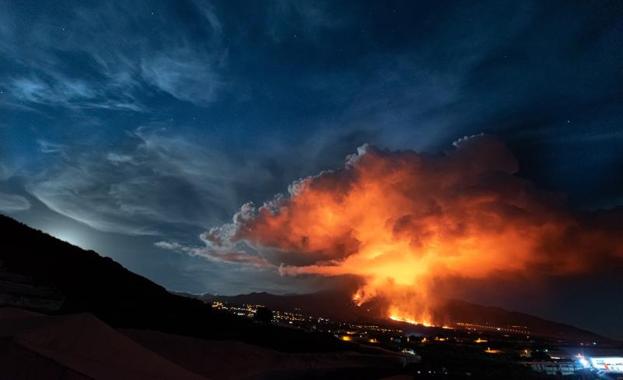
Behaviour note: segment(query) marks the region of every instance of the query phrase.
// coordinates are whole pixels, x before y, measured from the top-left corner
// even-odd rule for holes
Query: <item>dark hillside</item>
[[[61,314],[80,312],[90,312],[110,325],[121,328],[148,329],[183,335],[214,339],[235,339],[287,351],[322,351],[339,349],[346,346],[331,337],[294,330],[256,324],[250,321],[215,312],[202,301],[172,294],[162,287],[143,277],[129,271],[112,259],[103,257],[92,251],[86,251],[36,230],[0,214],[0,229],[2,236],[0,251],[0,270],[8,279],[0,289],[0,300],[6,305],[24,307],[10,302],[21,294],[7,296],[3,293],[21,291],[23,285],[11,283],[10,278],[29,278],[32,284],[31,288],[50,289],[55,298],[62,295],[62,303],[54,313]],[[27,296],[23,290],[22,299]]]

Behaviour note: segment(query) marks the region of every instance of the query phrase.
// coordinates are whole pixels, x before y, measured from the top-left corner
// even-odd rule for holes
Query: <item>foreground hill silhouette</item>
[[[332,337],[269,325],[260,325],[244,319],[213,311],[210,306],[198,300],[172,294],[162,287],[143,277],[129,271],[111,259],[103,257],[92,251],[86,251],[22,224],[10,218],[0,215],[0,230],[3,236],[0,249],[0,273],[8,274],[9,280],[4,282],[4,293],[17,293],[8,296],[12,300],[24,301],[16,305],[23,307],[58,304],[56,310],[47,310],[55,314],[63,314],[87,312],[116,328],[146,329],[210,339],[229,339],[242,341],[286,351],[318,351],[343,350],[349,346]],[[33,302],[37,297],[50,302]],[[23,286],[24,280],[28,278],[29,286]],[[20,278],[19,285],[10,279]],[[7,300],[7,294],[3,294],[0,300]],[[7,304],[15,306],[15,301]]]

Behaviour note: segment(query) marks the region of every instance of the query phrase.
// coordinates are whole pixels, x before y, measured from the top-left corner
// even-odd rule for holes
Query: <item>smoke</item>
[[[252,252],[255,261],[261,256],[263,265],[278,267],[283,276],[357,276],[362,284],[352,298],[359,305],[377,297],[387,304],[387,316],[430,323],[441,295],[435,284],[452,278],[485,280],[500,275],[565,275],[590,271],[607,261],[623,259],[623,228],[617,220],[621,213],[617,210],[608,213],[579,215],[569,210],[561,196],[537,189],[532,183],[517,176],[518,163],[506,146],[493,137],[480,135],[461,139],[446,153],[435,155],[407,151],[391,152],[365,145],[347,159],[343,168],[296,181],[289,187],[287,195],[280,195],[259,207],[246,203],[234,217],[233,223],[212,229],[201,236],[210,252],[235,251],[238,263],[242,252]]]

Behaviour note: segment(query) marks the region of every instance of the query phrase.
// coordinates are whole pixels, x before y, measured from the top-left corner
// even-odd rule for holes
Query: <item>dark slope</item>
[[[212,311],[211,307],[198,300],[171,294],[162,287],[142,277],[127,270],[111,259],[102,257],[92,251],[86,251],[36,230],[0,214],[0,233],[2,237],[0,244],[0,272],[30,278],[35,286],[54,290],[65,298],[57,314],[81,312],[90,312],[105,322],[115,327],[156,330],[176,334],[215,339],[235,339],[287,351],[321,351],[341,349],[344,345],[332,338],[300,331],[256,324],[250,321]]]
[[[108,326],[90,314],[83,313],[58,316],[50,316],[26,312],[20,309],[0,308],[0,376],[4,379],[145,379],[178,380],[200,380],[204,378],[147,349],[124,334]]]
[[[392,375],[404,369],[405,355],[381,349],[369,349],[365,352],[285,353],[236,341],[208,340],[182,336],[147,330],[113,329],[91,314],[85,313],[52,316],[6,307],[0,309],[0,379],[143,379],[176,380],[229,379],[233,380],[294,379],[341,379],[345,378],[376,379]]]

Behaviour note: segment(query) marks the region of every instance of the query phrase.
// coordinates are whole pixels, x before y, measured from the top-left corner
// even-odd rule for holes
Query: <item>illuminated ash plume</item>
[[[608,230],[596,222],[589,223],[565,209],[563,202],[555,195],[537,190],[531,183],[516,176],[518,162],[503,144],[489,136],[476,136],[457,141],[449,152],[438,155],[421,154],[412,151],[388,152],[365,145],[346,160],[345,168],[327,172],[292,183],[287,196],[280,196],[258,208],[248,203],[235,215],[233,223],[214,229],[202,235],[209,249],[222,251],[243,245],[279,268],[283,275],[357,276],[363,283],[353,297],[354,302],[361,304],[378,297],[386,302],[388,317],[431,324],[438,300],[443,296],[435,286],[438,281],[455,278],[486,279],[500,273],[515,274],[542,272],[553,274],[577,273],[589,269],[596,255],[603,258],[622,257],[621,226]]]

